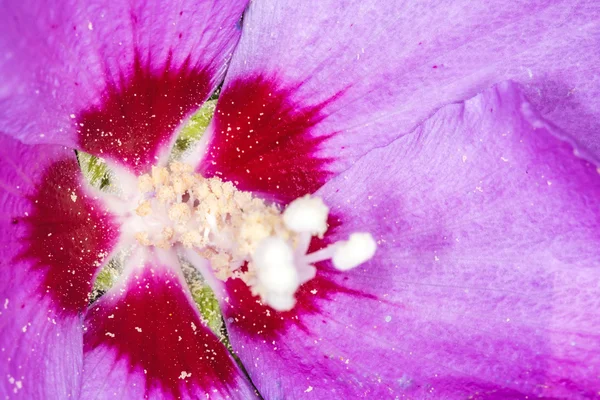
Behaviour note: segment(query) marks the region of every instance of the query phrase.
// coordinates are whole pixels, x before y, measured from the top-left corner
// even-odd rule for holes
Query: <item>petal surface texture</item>
[[[0,134],[0,265],[0,375],[0,394],[2,398],[47,399],[75,397],[79,394],[82,362],[82,313],[87,306],[94,275],[116,243],[118,234],[112,218],[103,212],[100,204],[87,195],[81,182],[79,168],[73,151],[54,145],[25,145],[8,136]]]
[[[155,161],[169,145],[178,125],[209,96],[223,77],[228,60],[240,34],[238,21],[246,4],[245,0],[211,0],[168,2],[157,0],[115,1],[96,0],[83,2],[54,0],[48,3],[27,0],[3,2],[0,11],[0,47],[5,55],[0,62],[0,73],[3,77],[3,85],[0,91],[0,130],[29,142],[51,142],[65,144],[123,164],[136,172],[142,171]]]
[[[542,115],[572,134],[596,154],[600,154],[600,116],[598,104],[600,89],[597,72],[600,52],[600,3],[596,1],[504,1],[490,5],[465,1],[351,1],[327,0],[314,4],[268,0],[253,2],[244,17],[242,37],[233,57],[217,110],[202,170],[240,183],[242,187],[290,199],[314,191],[331,175],[347,169],[357,157],[411,131],[443,105],[469,98],[498,82],[513,78],[523,84],[527,95]]]
[[[180,282],[180,277],[161,261],[140,261],[144,268],[133,271],[121,287],[115,286],[92,307],[86,318],[86,333],[84,339],[84,380],[82,398],[105,399],[119,398],[178,399],[248,399],[255,398],[253,390],[231,357],[226,348],[201,320],[189,293]]]
[[[503,83],[463,103],[446,106],[411,133],[363,157],[352,168],[327,183],[319,192],[335,217],[325,241],[338,241],[359,230],[371,232],[379,244],[374,259],[349,272],[337,273],[330,264],[319,264],[317,277],[301,288],[296,309],[289,313],[278,313],[259,305],[239,281],[229,282],[229,308],[225,313],[231,340],[259,391],[266,398],[464,398],[509,399],[536,398],[594,398],[600,389],[600,205],[600,177],[594,165],[574,155],[572,145],[558,138],[561,133],[534,111],[515,83]]]

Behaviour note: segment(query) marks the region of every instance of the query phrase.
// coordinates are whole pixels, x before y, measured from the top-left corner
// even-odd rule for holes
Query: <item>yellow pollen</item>
[[[177,197],[175,192],[172,186],[165,185],[167,186],[161,186],[158,188],[157,195],[158,200],[162,203],[168,203],[173,202],[176,198]]]
[[[152,230],[139,232],[134,236],[141,245],[167,248],[178,243],[186,248],[195,250],[210,261],[211,266],[219,279],[226,279],[234,275],[230,265],[241,265],[251,259],[252,254],[262,240],[270,236],[279,236],[291,240],[297,235],[285,227],[281,212],[277,206],[266,204],[264,200],[253,197],[251,193],[237,190],[231,182],[224,182],[218,178],[205,178],[194,172],[191,166],[176,161],[167,168],[153,167],[150,175],[146,174],[138,177],[138,186],[145,198],[136,207],[136,214],[148,222],[142,226],[161,226],[159,233],[153,234]]]
[[[145,216],[149,215],[152,211],[152,209],[151,205],[149,201],[144,201],[137,207],[136,211],[137,215],[141,216]]]
[[[155,188],[157,188],[168,181],[169,177],[169,173],[167,169],[163,167],[157,167],[153,166],[151,171],[152,175],[151,179]]]
[[[170,220],[174,222],[179,224],[183,224],[187,223],[190,219],[191,215],[190,207],[185,203],[176,203],[170,207],[169,212],[169,216]]]

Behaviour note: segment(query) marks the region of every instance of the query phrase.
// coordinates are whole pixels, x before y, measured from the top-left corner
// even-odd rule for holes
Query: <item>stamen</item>
[[[292,202],[283,212],[277,206],[255,197],[250,193],[237,190],[231,182],[224,182],[217,178],[205,178],[194,172],[190,165],[175,162],[167,168],[153,167],[150,175],[142,175],[138,180],[140,195],[130,214],[127,232],[132,232],[140,245],[167,248],[179,245],[209,261],[215,277],[223,281],[235,277],[244,280],[255,294],[260,296],[263,302],[280,311],[291,309],[295,303],[294,296],[300,285],[316,277],[316,268],[311,264],[332,258],[335,268],[342,270],[350,269],[370,259],[374,254],[376,245],[369,233],[353,233],[347,241],[338,242],[311,254],[306,254],[313,236],[322,237],[327,229],[328,208],[320,198],[307,195]],[[246,268],[239,268],[246,263]]]

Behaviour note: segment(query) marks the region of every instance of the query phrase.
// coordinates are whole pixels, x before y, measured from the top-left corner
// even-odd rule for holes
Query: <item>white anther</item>
[[[268,304],[275,309],[282,311],[291,309],[295,302],[293,295],[300,285],[298,274],[294,262],[294,256],[292,247],[284,240],[278,237],[270,237],[265,239],[258,245],[256,250],[252,256],[253,263],[256,269],[257,277],[263,293],[263,297]]]
[[[317,235],[322,236],[327,229],[327,218],[329,209],[320,198],[307,195],[293,201],[288,205],[283,214],[283,220],[287,228],[298,233],[309,233],[312,235]]]
[[[204,181],[200,182],[194,186],[193,191],[195,196],[199,199],[204,199],[210,192],[210,190],[208,184]]]
[[[149,246],[151,243],[149,239],[148,234],[147,232],[137,232],[135,235],[136,240],[141,244],[145,246]]]
[[[162,232],[162,236],[163,240],[169,241],[173,238],[174,234],[174,229],[171,227],[165,227]]]
[[[252,197],[250,193],[237,191],[233,195],[234,201],[236,204],[240,209],[244,209],[250,207],[251,201],[252,201]]]
[[[184,173],[188,173],[193,171],[193,167],[190,165],[185,163],[179,162],[174,162],[169,165],[169,167],[172,173],[177,173],[175,174]]]
[[[223,185],[221,181],[213,178],[213,179],[209,179],[210,189],[216,197],[222,197],[223,193],[222,186]]]
[[[187,248],[191,248],[195,246],[197,247],[201,247],[203,238],[199,231],[191,230],[193,231],[188,231],[181,235],[181,243]]]
[[[235,190],[235,188],[231,182],[224,182],[222,186],[223,195],[225,199],[229,199],[232,197]]]
[[[353,233],[350,236],[348,241],[341,241],[335,244],[336,246],[332,261],[335,267],[339,270],[344,271],[349,270],[369,260],[374,256],[376,249],[376,243],[370,233]]]
[[[196,180],[197,178],[192,174],[183,174],[182,177],[184,183],[187,187],[189,189],[194,188],[192,187],[196,184]]]

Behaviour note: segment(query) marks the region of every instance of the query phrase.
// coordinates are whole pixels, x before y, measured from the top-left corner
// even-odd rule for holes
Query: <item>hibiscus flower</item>
[[[209,0],[187,1],[20,1],[4,2],[0,16],[0,208],[0,394],[5,398],[43,399],[300,398],[592,398],[600,394],[599,177],[598,57],[600,6],[594,1],[510,1],[491,5],[477,2],[325,1],[314,2]],[[200,141],[175,163],[168,155],[185,121],[224,81],[212,122]],[[190,264],[201,272],[218,299],[228,336],[219,338],[199,312],[181,267]],[[99,190],[84,180],[75,150],[91,154],[111,166],[110,187]],[[117,281],[100,298],[90,298],[98,272],[112,260],[121,260]]]

